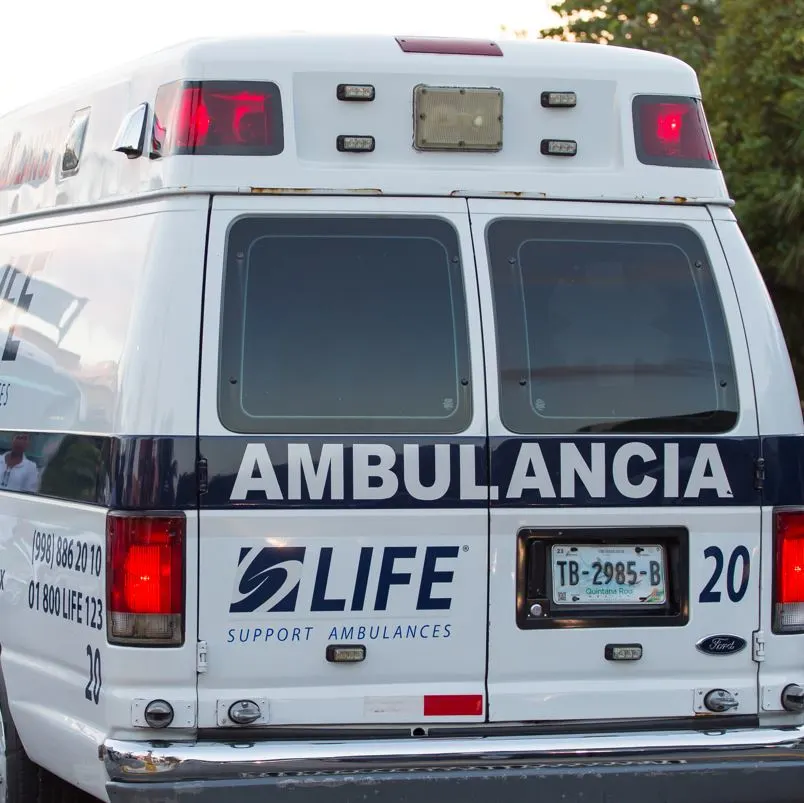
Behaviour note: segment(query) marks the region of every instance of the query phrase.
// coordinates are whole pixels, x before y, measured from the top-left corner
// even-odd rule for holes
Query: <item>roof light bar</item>
[[[568,140],[555,140],[545,139],[541,141],[541,153],[544,155],[570,157],[577,155],[578,146],[576,141]]]
[[[348,101],[369,102],[375,100],[375,89],[374,85],[340,84],[337,87],[337,98],[341,101]]]
[[[547,108],[571,108],[577,106],[577,96],[575,92],[555,91],[546,91],[541,93],[541,106]]]
[[[373,152],[375,149],[375,137],[367,135],[338,135],[336,143],[336,147],[339,152]]]

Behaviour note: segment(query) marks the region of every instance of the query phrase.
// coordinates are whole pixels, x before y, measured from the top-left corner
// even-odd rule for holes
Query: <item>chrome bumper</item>
[[[147,743],[107,740],[100,752],[111,781],[136,784],[263,779],[277,776],[340,775],[405,772],[447,773],[460,770],[514,770],[548,768],[657,767],[664,765],[683,765],[694,771],[696,766],[727,765],[743,762],[782,764],[804,762],[804,727],[707,732],[690,731],[561,736],[438,738],[343,741],[182,742]]]

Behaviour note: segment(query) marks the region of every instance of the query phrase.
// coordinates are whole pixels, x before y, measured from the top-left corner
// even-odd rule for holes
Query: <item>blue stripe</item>
[[[762,500],[762,504],[772,506],[793,506],[804,505],[804,435],[766,437],[762,438],[762,456],[765,462],[765,477]]]
[[[760,445],[757,438],[690,439],[600,437],[590,438],[491,439],[490,470],[493,507],[715,506],[759,505],[760,493],[754,486],[754,462]],[[323,443],[344,448],[338,461],[343,479],[342,493],[334,494],[331,481],[317,498],[312,497],[304,481],[296,481],[296,494],[289,480],[300,475],[298,461],[289,460],[289,444],[301,442],[284,438],[264,440],[201,438],[201,452],[209,461],[210,481],[208,493],[202,498],[202,507],[223,508],[233,504],[261,508],[364,508],[377,509],[467,507],[486,507],[484,500],[475,498],[474,487],[485,482],[488,451],[483,439],[416,440],[417,465],[409,465],[404,452],[405,439],[362,440],[348,443],[320,438],[301,441],[302,448],[309,449],[310,465],[316,466]],[[380,489],[372,493],[353,484],[356,462],[355,446],[375,444],[391,452],[384,482],[378,477],[373,484]],[[698,455],[712,448],[727,481],[728,494],[706,486],[712,468]],[[635,456],[618,466],[617,452],[633,444],[648,457]],[[237,493],[236,480],[239,470],[244,477],[255,477],[248,494]],[[413,485],[431,486],[437,480],[445,489],[433,500]],[[447,449],[449,456],[436,476],[436,450]],[[570,469],[572,463],[592,476],[586,482]],[[461,449],[469,447],[474,453],[473,459],[462,464]],[[249,442],[253,453],[244,466],[242,461]],[[535,459],[518,463],[524,450]],[[529,480],[542,469],[542,483]],[[696,482],[695,469],[698,458],[702,461]],[[262,466],[251,457],[263,454]],[[637,485],[651,492],[633,491]],[[268,469],[268,482],[262,475]]]
[[[337,508],[370,509],[487,507],[483,492],[477,492],[473,500],[470,487],[487,485],[488,460],[485,439],[457,438],[442,439],[366,438],[348,442],[331,438],[277,439],[228,438],[201,438],[201,454],[208,459],[210,476],[209,489],[202,499],[202,507],[228,507],[234,501],[247,507],[329,509]],[[327,482],[323,494],[317,497],[310,493],[309,482],[301,481],[297,495],[290,480],[300,475],[298,463],[288,459],[291,445],[308,451],[316,464],[324,444],[342,447],[342,470],[338,472],[343,478],[342,494],[333,488],[332,479]],[[275,475],[281,497],[251,490],[243,499],[233,499],[236,476],[241,469],[247,444],[265,448]],[[371,482],[376,490],[365,493],[355,486],[356,451],[373,447],[389,451],[393,465],[385,479],[384,494],[382,481],[379,477]],[[422,486],[443,485],[436,499],[426,500],[427,491],[417,492],[409,475],[415,464],[405,457],[405,444],[416,449],[419,465],[415,474]],[[443,470],[436,476],[436,454],[448,449],[448,458],[442,465]],[[462,465],[461,448],[470,452]]]
[[[113,508],[159,510],[190,509],[197,507],[198,501],[197,455],[196,438],[189,436],[174,438],[125,437],[113,439],[114,447],[111,451],[113,458],[110,463],[111,479],[108,496],[109,500],[108,506]]]
[[[29,455],[39,466],[39,485],[34,495],[119,509],[176,510],[241,508],[272,509],[390,509],[485,508],[482,488],[490,481],[493,491],[492,507],[594,507],[804,505],[804,436],[778,436],[762,438],[628,438],[619,437],[542,438],[444,439],[368,438],[364,439],[201,437],[198,450],[207,463],[207,488],[199,496],[196,438],[112,437],[32,433]],[[755,488],[755,461],[761,454],[765,462],[764,489]],[[714,452],[727,482],[718,484],[708,457]],[[325,481],[319,486],[315,473],[323,479],[322,448],[332,461]],[[0,431],[0,441],[7,447],[14,433]],[[384,468],[378,471],[371,467],[384,460]],[[366,481],[366,473],[380,475]],[[260,476],[267,466],[269,477]]]
[[[29,431],[30,447],[25,455],[37,465],[38,481],[35,491],[22,491],[41,497],[117,509],[170,510],[196,508],[198,499],[196,473],[196,438],[170,438],[93,436]],[[12,471],[7,479],[4,464],[0,459],[0,490],[17,490]],[[16,433],[3,430],[0,434],[0,442],[7,448]]]

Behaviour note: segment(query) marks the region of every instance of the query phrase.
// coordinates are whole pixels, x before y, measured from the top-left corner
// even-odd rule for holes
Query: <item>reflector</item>
[[[472,716],[483,715],[483,695],[424,695],[424,716]]]

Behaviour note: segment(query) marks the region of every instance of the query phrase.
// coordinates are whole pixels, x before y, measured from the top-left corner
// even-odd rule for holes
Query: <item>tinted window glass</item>
[[[488,227],[487,239],[492,271],[496,327],[499,347],[502,418],[513,432],[533,434],[618,431],[629,432],[722,432],[731,429],[737,420],[738,402],[731,355],[723,314],[704,246],[694,232],[683,226],[521,220],[497,220]]]
[[[456,433],[466,428],[471,418],[468,340],[457,232],[446,222],[436,218],[264,217],[239,219],[229,233],[224,292],[219,405],[222,422],[233,431],[275,433]]]

